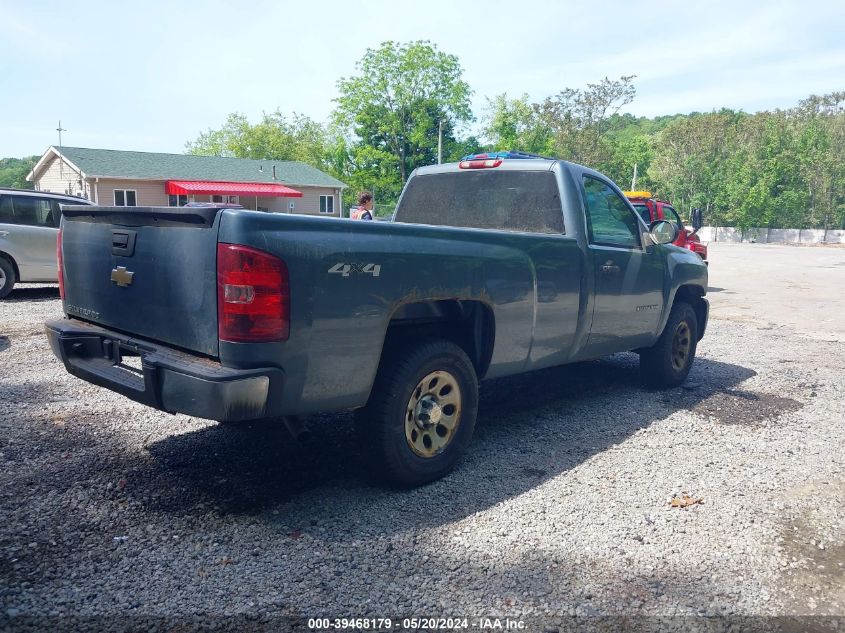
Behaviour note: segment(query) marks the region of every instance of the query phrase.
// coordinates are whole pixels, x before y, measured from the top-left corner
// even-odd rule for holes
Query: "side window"
[[[593,244],[625,248],[640,248],[640,227],[635,216],[626,203],[608,184],[588,176],[584,176],[583,180],[586,203],[586,214],[589,242]]]
[[[54,227],[56,226],[52,207],[52,201],[48,199],[26,196],[14,196],[10,198],[13,211],[13,222],[21,225]]]
[[[634,208],[643,220],[647,227],[651,224],[650,213],[648,206],[644,204],[633,204]]]
[[[73,202],[65,201],[58,202],[60,201],[53,200],[52,203],[53,226],[57,228],[59,227],[61,219],[61,204],[70,205],[74,204]]]
[[[0,223],[8,223],[10,224],[15,222],[11,198],[10,196],[5,195],[0,197]]]
[[[677,212],[673,208],[668,206],[663,206],[664,215],[665,219],[673,223],[677,226],[679,230],[682,230],[684,226]]]

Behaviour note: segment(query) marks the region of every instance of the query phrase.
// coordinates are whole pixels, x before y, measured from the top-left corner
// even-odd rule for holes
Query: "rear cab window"
[[[532,233],[561,234],[565,232],[561,199],[555,174],[549,171],[477,170],[466,172],[445,172],[415,176],[409,182],[402,196],[395,218],[396,222]]]

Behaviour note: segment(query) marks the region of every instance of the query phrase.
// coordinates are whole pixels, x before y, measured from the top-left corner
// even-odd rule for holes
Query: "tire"
[[[478,380],[472,363],[462,349],[449,341],[432,339],[397,348],[383,357],[368,404],[355,414],[356,428],[377,478],[397,487],[415,487],[442,478],[456,466],[471,441],[478,411]]]
[[[646,385],[657,388],[669,388],[678,386],[686,380],[694,361],[698,338],[698,326],[696,314],[692,306],[688,303],[678,301],[673,306],[665,327],[656,343],[650,348],[640,351],[640,369]]]
[[[5,257],[0,257],[0,299],[3,299],[10,294],[16,282],[16,278],[14,268],[11,263]]]

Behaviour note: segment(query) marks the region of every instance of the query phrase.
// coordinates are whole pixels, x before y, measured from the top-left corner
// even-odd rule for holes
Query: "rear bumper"
[[[171,413],[180,413],[220,421],[237,421],[282,415],[278,410],[285,375],[279,368],[236,369],[225,367],[215,361],[144,340],[138,339],[75,319],[59,319],[46,322],[46,333],[52,351],[64,364],[69,373],[89,382],[112,390],[140,403]],[[140,358],[140,368],[127,366],[123,361],[129,357]]]

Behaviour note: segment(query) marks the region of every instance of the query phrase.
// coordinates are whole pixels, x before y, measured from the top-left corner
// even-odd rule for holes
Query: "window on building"
[[[320,195],[320,213],[330,214],[334,214],[334,196],[326,195]]]
[[[591,244],[625,248],[640,248],[640,225],[625,200],[614,191],[609,184],[595,178],[584,176],[583,182],[587,211],[586,215],[589,240]]]
[[[114,206],[137,206],[137,194],[135,190],[128,190],[114,189]]]
[[[188,201],[188,195],[172,195],[172,194],[168,196],[168,206],[173,207],[180,207],[186,205]]]

